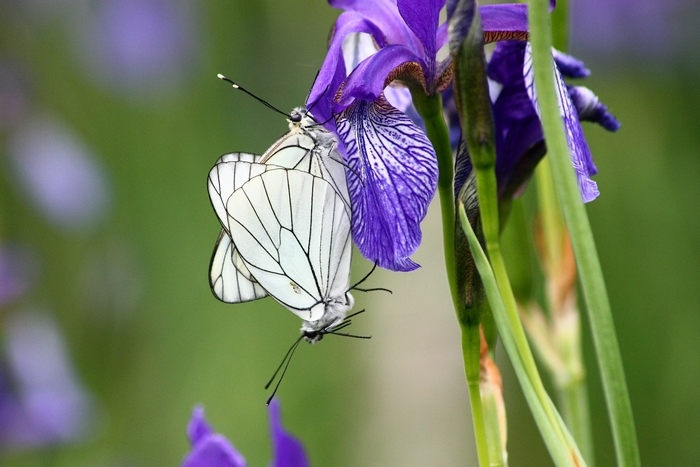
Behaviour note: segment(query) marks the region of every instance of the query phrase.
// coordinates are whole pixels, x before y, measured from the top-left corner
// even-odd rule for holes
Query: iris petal
[[[564,122],[572,164],[576,172],[583,201],[588,202],[594,200],[599,194],[597,184],[589,178],[598,172],[593,162],[592,156],[581,127],[575,107],[571,100],[560,72],[555,65],[555,76],[558,95],[560,112]],[[524,71],[525,84],[529,96],[539,115],[539,110],[534,82],[534,76],[532,65],[531,47],[529,43],[525,50]]]
[[[385,268],[397,271],[411,271],[419,266],[408,258],[419,246],[421,239],[420,223],[426,214],[428,206],[435,192],[438,172],[435,152],[425,134],[405,115],[390,105],[381,97],[373,102],[357,101],[340,115],[337,123],[338,132],[349,168],[347,172],[349,190],[353,208],[353,239],[365,257]]]
[[[321,122],[331,119],[333,101],[336,91],[347,75],[344,62],[342,46],[346,37],[351,34],[360,32],[371,34],[375,39],[383,34],[375,24],[355,12],[344,12],[337,20],[326,57],[310,92],[307,102],[307,106]]]
[[[426,76],[433,78],[435,70],[435,59],[437,51],[436,44],[436,32],[438,28],[439,13],[441,9],[445,4],[445,0],[398,0],[397,5],[400,13],[407,26],[411,29],[422,45],[422,55],[426,60],[427,69]]]
[[[337,100],[338,105],[334,110],[338,113],[351,104],[356,99],[367,101],[372,101],[381,96],[386,84],[386,79],[394,69],[408,62],[415,62],[424,70],[426,65],[421,58],[417,56],[407,47],[400,45],[393,45],[384,48],[360,63],[345,81],[342,90],[342,94]]]
[[[302,444],[294,437],[289,434],[283,427],[281,422],[280,405],[278,399],[274,399],[268,407],[268,411],[270,422],[270,426],[273,448],[273,459],[269,467],[309,467],[309,462]]]

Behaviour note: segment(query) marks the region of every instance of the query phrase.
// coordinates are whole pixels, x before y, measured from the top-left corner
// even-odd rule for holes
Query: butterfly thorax
[[[335,144],[336,140],[332,133],[324,128],[322,124],[318,122],[310,112],[303,107],[295,107],[290,113],[290,118],[287,119],[289,126],[290,132],[295,133],[306,134],[316,141],[320,147],[327,147]]]
[[[321,340],[323,335],[331,331],[344,320],[348,311],[354,306],[354,299],[350,293],[346,293],[343,300],[334,299],[324,303],[325,308],[323,316],[318,321],[304,321],[301,330],[303,336],[306,341],[313,344]]]

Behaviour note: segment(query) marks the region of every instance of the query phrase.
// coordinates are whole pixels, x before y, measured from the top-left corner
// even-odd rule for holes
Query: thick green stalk
[[[453,186],[454,173],[452,152],[449,139],[449,133],[442,114],[442,100],[439,94],[428,96],[419,88],[412,93],[414,105],[423,119],[426,129],[426,133],[432,144],[437,156],[439,172],[437,188],[441,206],[444,252],[447,276],[454,308],[461,328],[463,357],[468,387],[479,462],[481,467],[489,467],[488,448],[479,388],[480,368],[480,348],[479,323],[467,318],[466,304],[461,301],[459,297],[456,273],[454,233],[455,229],[455,210]]]
[[[582,201],[574,171],[572,167],[564,125],[560,115],[551,54],[552,39],[548,0],[528,0],[528,15],[530,23],[534,74],[543,128],[548,148],[554,179],[558,190],[576,258],[581,286],[588,313],[607,404],[618,462],[620,466],[640,466],[640,459],[632,412],[606,288],[590,225]]]

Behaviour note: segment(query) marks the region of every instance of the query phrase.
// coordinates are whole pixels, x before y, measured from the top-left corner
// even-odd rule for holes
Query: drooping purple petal
[[[430,79],[434,78],[435,68],[435,59],[437,51],[436,44],[436,33],[438,28],[439,14],[440,10],[445,5],[445,0],[397,0],[397,5],[400,13],[407,26],[411,29],[422,45],[422,55],[426,62],[426,67],[425,71],[426,75]]]
[[[376,39],[383,36],[383,32],[373,23],[358,13],[352,12],[345,12],[337,19],[327,55],[307,99],[307,106],[321,122],[331,119],[333,102],[337,90],[347,75],[343,53],[343,46],[346,36],[355,33],[367,33]]]
[[[287,432],[283,427],[281,422],[280,405],[278,399],[273,399],[268,408],[268,412],[273,449],[273,458],[270,467],[309,467],[309,462],[303,446],[298,440]]]
[[[341,114],[338,120],[338,134],[349,168],[347,173],[349,190],[353,208],[353,237],[362,254],[371,261],[377,261],[381,267],[398,271],[411,271],[419,266],[408,258],[419,246],[421,239],[420,223],[424,217],[437,185],[437,159],[433,148],[425,135],[406,115],[392,107],[382,97],[372,102],[358,100]]]
[[[582,61],[572,56],[552,48],[553,57],[561,74],[566,77],[571,78],[587,78],[590,74],[590,70],[586,67]]]
[[[494,118],[496,129],[497,157],[496,170],[500,188],[507,186],[513,172],[522,163],[522,159],[528,149],[543,139],[539,118],[527,93],[523,76],[523,68],[525,43],[518,41],[504,41],[498,43],[488,65],[488,77],[502,86],[493,106]]]
[[[617,131],[620,127],[620,123],[612,114],[607,111],[607,106],[601,103],[596,95],[588,88],[581,86],[568,86],[567,89],[573,103],[576,108],[580,120],[594,122],[599,124],[609,131]]]
[[[401,45],[393,45],[382,49],[359,64],[346,80],[343,87],[341,96],[337,100],[337,105],[334,111],[338,113],[350,105],[356,99],[367,101],[373,101],[381,96],[385,86],[388,75],[396,68],[408,62],[417,62],[425,71],[425,63],[408,48]]]
[[[375,38],[380,48],[393,44],[402,44],[407,46],[416,52],[422,50],[418,39],[406,24],[400,15],[396,0],[375,0],[371,1],[361,0],[330,0],[329,4],[334,7],[358,14],[376,26],[377,29],[382,31],[381,35]]]
[[[593,162],[591,153],[581,127],[575,107],[570,98],[561,74],[555,66],[555,75],[559,101],[560,112],[564,122],[572,164],[576,172],[583,201],[588,202],[594,200],[599,194],[597,184],[589,178],[598,172]],[[526,48],[523,73],[528,94],[539,114],[532,63],[531,47],[529,43]]]
[[[221,435],[214,433],[208,425],[204,417],[204,410],[200,407],[195,407],[193,414],[187,429],[188,437],[192,446],[192,449],[185,458],[182,463],[182,467],[246,467],[247,465],[244,458],[233,446],[226,438]]]

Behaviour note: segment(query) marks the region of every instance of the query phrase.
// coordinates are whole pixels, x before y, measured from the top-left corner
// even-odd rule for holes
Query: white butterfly
[[[353,304],[353,297],[348,293],[351,255],[350,207],[345,176],[345,168],[337,151],[335,138],[302,109],[295,109],[290,116],[290,131],[261,156],[244,153],[234,153],[221,156],[209,174],[208,187],[212,204],[223,227],[210,263],[210,285],[215,296],[226,303],[237,303],[261,298],[269,294],[305,321],[302,330],[308,332],[312,342],[321,338],[320,332],[341,322]]]

